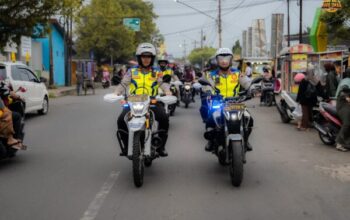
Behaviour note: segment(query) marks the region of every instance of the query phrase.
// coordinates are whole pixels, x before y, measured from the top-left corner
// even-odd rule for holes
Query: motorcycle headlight
[[[185,85],[185,90],[190,90],[191,87],[189,85]]]
[[[132,105],[132,109],[135,114],[142,114],[143,110],[145,106],[145,104],[143,103],[135,103]]]

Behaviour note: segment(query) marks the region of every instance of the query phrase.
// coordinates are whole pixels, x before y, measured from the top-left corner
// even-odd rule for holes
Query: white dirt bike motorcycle
[[[105,102],[114,103],[125,99],[124,106],[128,105],[130,109],[130,113],[126,115],[125,119],[128,127],[128,146],[127,157],[133,162],[133,174],[134,184],[137,188],[143,186],[144,171],[144,167],[150,167],[153,160],[159,157],[159,156],[156,150],[162,146],[162,141],[159,135],[162,132],[166,132],[158,129],[158,123],[155,119],[155,116],[151,108],[151,106],[156,104],[158,101],[164,103],[166,105],[175,101],[176,104],[177,98],[172,96],[159,96],[155,98],[148,95],[143,95],[117,96],[115,93],[104,95]],[[119,135],[117,135],[120,146],[125,147],[122,142]]]

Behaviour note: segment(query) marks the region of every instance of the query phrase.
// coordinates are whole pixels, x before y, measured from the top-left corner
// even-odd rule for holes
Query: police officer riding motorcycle
[[[232,51],[228,48],[221,48],[217,50],[215,58],[216,58],[216,64],[218,68],[205,74],[206,80],[210,82],[211,86],[217,90],[216,92],[225,98],[232,97],[238,97],[240,90],[240,75],[238,70],[231,68],[232,63],[233,55]],[[203,91],[202,98],[202,103],[200,111],[202,118],[205,123],[207,129],[206,134],[211,134],[214,130],[215,126],[208,104],[208,99],[213,92],[214,91]],[[248,141],[248,139],[252,131],[253,123],[253,119],[247,109],[244,113],[244,117],[246,117],[249,123],[247,126],[245,133],[246,133],[244,143],[247,151],[251,151],[252,147]],[[210,152],[214,150],[214,141],[211,139],[209,139],[207,144],[205,150]],[[214,64],[213,60],[210,62]]]
[[[165,92],[165,94],[170,95],[171,93],[167,87],[162,87],[162,73],[153,66],[156,56],[156,49],[151,43],[142,43],[137,47],[136,55],[138,66],[130,68],[123,78],[121,83],[116,87],[115,94],[119,95],[123,95],[127,87],[129,87],[129,93],[137,95],[146,95],[153,96],[157,95],[158,87],[161,87]],[[161,145],[158,149],[159,156],[164,157],[169,156],[165,148],[168,136],[169,119],[161,103],[157,103],[150,107],[155,116],[155,120],[159,123],[158,130],[160,131],[159,136],[161,140]],[[121,145],[122,151],[121,156],[126,156],[128,151],[128,127],[126,122],[130,111],[129,107],[124,108],[117,121],[118,127],[118,136],[122,141],[124,148]]]

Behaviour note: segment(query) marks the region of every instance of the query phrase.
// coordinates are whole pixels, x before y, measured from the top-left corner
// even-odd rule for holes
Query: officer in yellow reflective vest
[[[120,85],[117,86],[115,92],[118,96],[124,94],[126,88],[129,86],[129,94],[146,94],[150,96],[155,96],[158,92],[158,85],[162,85],[161,82],[161,72],[152,67],[155,59],[156,53],[156,49],[152,44],[148,43],[143,43],[138,46],[136,53],[137,60],[139,65],[130,69],[125,75]],[[151,109],[155,113],[155,118],[159,123],[159,130],[166,131],[159,134],[159,136],[162,140],[162,145],[158,150],[159,155],[164,157],[168,155],[165,149],[165,145],[168,137],[169,120],[162,105],[158,104]],[[124,147],[124,149],[121,145],[122,151],[121,155],[123,156],[127,154],[128,136],[128,130],[127,125],[125,121],[127,114],[130,110],[127,106],[122,112],[118,119],[118,132],[122,140]],[[172,94],[166,85],[160,86],[166,94]]]
[[[238,70],[231,68],[233,56],[231,49],[227,48],[219,48],[216,53],[216,59],[218,68],[207,75],[207,79],[213,87],[215,87],[224,98],[229,97],[234,97],[239,95],[240,87],[240,74]],[[200,110],[203,120],[206,124],[207,132],[215,128],[215,124],[212,119],[210,114],[205,114],[208,110],[207,102],[203,102]],[[247,130],[246,148],[248,151],[253,150],[251,146],[248,142],[248,138],[252,130],[253,124],[253,119],[247,110],[244,115],[249,118],[248,130]],[[205,148],[206,151],[213,151],[213,144],[212,140],[208,140],[208,143]]]
[[[159,56],[157,60],[158,62],[161,77],[168,75],[171,76],[171,80],[174,82],[179,80],[178,76],[174,74],[174,72],[169,66],[169,61],[167,57],[168,56],[163,55],[161,56]],[[180,88],[177,84],[176,87],[176,95],[178,99],[177,104],[179,107],[180,93]]]

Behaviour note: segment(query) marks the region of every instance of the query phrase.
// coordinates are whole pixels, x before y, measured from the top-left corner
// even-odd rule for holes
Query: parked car
[[[38,78],[28,66],[22,63],[0,62],[0,80],[4,80],[8,83],[10,88],[15,91],[20,87],[26,88],[26,93],[17,93],[24,99],[25,103],[25,113],[37,111],[41,115],[47,114],[49,109],[49,99],[48,92],[44,83],[47,79],[43,78],[38,79]]]

